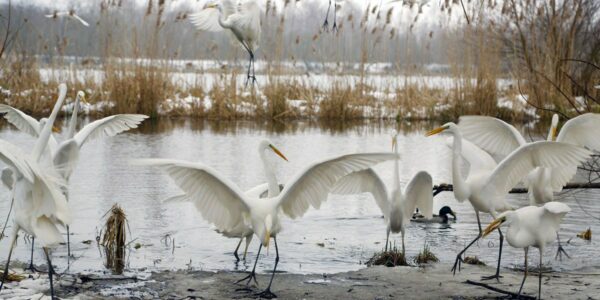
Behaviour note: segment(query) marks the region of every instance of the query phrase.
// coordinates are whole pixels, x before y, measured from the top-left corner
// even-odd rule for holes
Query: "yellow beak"
[[[271,231],[267,230],[266,231],[265,239],[263,245],[268,249],[270,241],[270,232]]]
[[[204,8],[204,9],[215,8],[217,7],[217,5],[213,3],[209,4],[207,4]]]
[[[505,220],[504,218],[498,218],[500,219],[496,219],[491,223],[483,230],[482,237],[483,238],[490,234],[492,232],[499,227],[500,227]]]
[[[86,104],[89,104],[86,99],[85,95],[84,94],[81,98],[81,101]]]
[[[557,128],[555,127],[553,127],[551,133],[552,138],[551,139],[552,141],[556,141],[557,133]]]
[[[270,144],[269,147],[279,156],[286,161],[288,161],[288,159],[274,146]]]
[[[60,128],[59,128],[55,126],[52,127],[52,132],[56,133],[60,133],[61,132]]]
[[[397,146],[397,138],[394,136],[392,139],[392,151],[394,151]]]
[[[424,135],[428,137],[442,132],[447,129],[444,127],[439,127],[437,128],[432,130],[428,132]]]

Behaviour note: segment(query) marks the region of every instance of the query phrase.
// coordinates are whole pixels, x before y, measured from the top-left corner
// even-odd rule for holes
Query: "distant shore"
[[[463,265],[462,272],[452,275],[449,264],[440,263],[419,267],[370,267],[357,271],[323,275],[316,274],[306,275],[277,273],[271,290],[281,299],[475,299],[493,299],[506,298],[506,295],[465,283],[469,280],[480,282],[481,276],[493,274],[495,268],[488,266]],[[244,273],[223,271],[219,272],[193,271],[161,271],[143,279],[126,278],[90,277],[84,275],[64,276],[55,287],[58,297],[63,298],[91,299],[123,297],[134,299],[254,299],[259,297],[255,295],[264,289],[268,283],[270,274],[259,274],[257,278],[260,286],[251,285],[250,289],[244,289],[245,284],[235,282],[244,277]],[[542,299],[598,299],[600,287],[597,274],[552,272],[544,274],[542,280]],[[8,289],[0,292],[0,298],[31,298],[47,293],[47,283],[45,275],[33,275],[34,279],[27,279],[19,283],[10,283]],[[494,287],[513,292],[517,291],[522,278],[522,272],[503,269],[501,282],[491,281],[484,282]],[[529,276],[524,288],[524,294],[537,297],[537,271],[532,271]]]

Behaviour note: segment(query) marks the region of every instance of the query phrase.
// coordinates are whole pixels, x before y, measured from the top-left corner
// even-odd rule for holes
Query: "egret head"
[[[268,150],[272,151],[277,155],[286,161],[288,161],[288,160],[282,153],[282,152],[277,149],[271,142],[267,140],[263,140],[259,145],[259,152],[262,153],[266,150]]]
[[[77,95],[76,96],[76,100],[80,100],[82,102],[86,104],[89,104],[86,99],[85,94],[83,91],[78,91]]]
[[[554,114],[552,118],[551,126],[549,135],[548,140],[552,141],[556,141],[557,131],[558,124],[559,120],[559,118],[558,114]]]
[[[515,211],[508,211],[501,214],[491,223],[484,229],[482,234],[482,238],[486,237],[488,235],[496,229],[502,226],[511,224],[514,219],[515,215]]]
[[[457,127],[455,123],[451,122],[445,124],[440,127],[434,129],[426,133],[427,138],[429,136],[430,136],[438,134],[448,130],[451,131],[455,130]]]

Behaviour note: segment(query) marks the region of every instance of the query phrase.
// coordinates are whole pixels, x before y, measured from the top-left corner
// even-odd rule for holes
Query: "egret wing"
[[[388,198],[388,193],[385,185],[373,169],[369,168],[361,171],[354,172],[341,178],[335,185],[331,193],[334,194],[347,195],[365,193],[371,193],[377,205],[380,209],[385,218],[389,218],[389,210],[390,210]]]
[[[35,179],[35,175],[31,167],[31,161],[28,160],[28,158],[21,154],[24,152],[19,148],[4,140],[0,140],[0,160],[10,167],[11,167],[18,172],[23,175],[25,179],[31,183],[33,183]]]
[[[107,117],[90,123],[81,129],[74,137],[75,140],[80,147],[88,140],[95,138],[110,136],[114,136],[120,133],[136,127],[145,119],[149,117],[145,115],[135,114],[120,114]]]
[[[0,104],[0,113],[5,113],[4,118],[18,129],[23,132],[35,137],[39,136],[40,124],[37,120],[21,111],[8,105],[4,104]]]
[[[199,163],[194,163],[183,161],[167,159],[142,159],[140,160],[135,160],[133,164],[159,167],[169,175],[173,180],[185,193],[194,204],[205,220],[213,224],[218,228],[222,230],[228,230],[234,228],[251,209],[245,200],[243,192],[234,184],[210,168]]]
[[[542,167],[553,168],[577,165],[586,160],[591,154],[591,152],[578,146],[559,142],[540,141],[527,144],[521,147],[502,160],[494,170],[488,179],[482,190],[482,194],[491,197],[502,197],[522,179],[530,172],[537,167]]]
[[[194,25],[197,30],[201,31],[205,31],[216,32],[224,30],[224,29],[219,23],[219,11],[215,8],[205,8],[199,12],[189,15],[190,22]]]
[[[363,170],[383,161],[396,159],[399,155],[391,153],[365,153],[363,154],[351,154],[338,157],[311,165],[288,183],[278,197],[277,201],[285,214],[292,218],[296,218],[302,216],[311,206],[318,209],[323,202],[327,200],[327,197],[339,179],[353,172]]]
[[[465,139],[462,139],[461,155],[469,164],[469,174],[474,174],[479,173],[485,171],[490,171],[494,169],[497,164],[495,160],[486,152],[471,142]],[[453,138],[448,138],[446,142],[448,146],[452,148]]]
[[[82,18],[75,14],[71,15],[83,25],[87,27],[89,27],[89,23],[82,19]]]
[[[424,171],[421,171],[416,174],[409,183],[406,188],[405,195],[405,199],[403,206],[404,220],[411,220],[415,208],[419,208],[424,217],[428,219],[432,218],[433,202],[433,194],[432,190],[433,188],[432,178],[430,174]]]
[[[493,154],[508,155],[520,146],[527,143],[520,132],[513,126],[499,119],[486,116],[460,116],[458,125],[463,136],[481,148]]]
[[[79,156],[79,146],[75,139],[69,139],[69,140],[62,142],[58,148],[53,158],[53,164],[56,170],[63,178],[68,179],[72,173],[74,169]]]
[[[0,177],[2,181],[6,188],[10,190],[13,189],[15,180],[13,174],[14,176],[14,174],[13,170],[9,167],[7,167],[3,169],[1,174]]]

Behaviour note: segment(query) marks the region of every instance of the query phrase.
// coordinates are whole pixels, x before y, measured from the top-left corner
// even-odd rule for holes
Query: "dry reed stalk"
[[[126,242],[127,236],[126,232],[127,220],[125,213],[118,204],[114,204],[110,211],[110,215],[107,219],[102,231],[104,233],[101,240],[101,244],[104,248],[106,257],[106,267],[111,270],[116,274],[122,274],[125,266],[125,260]]]

